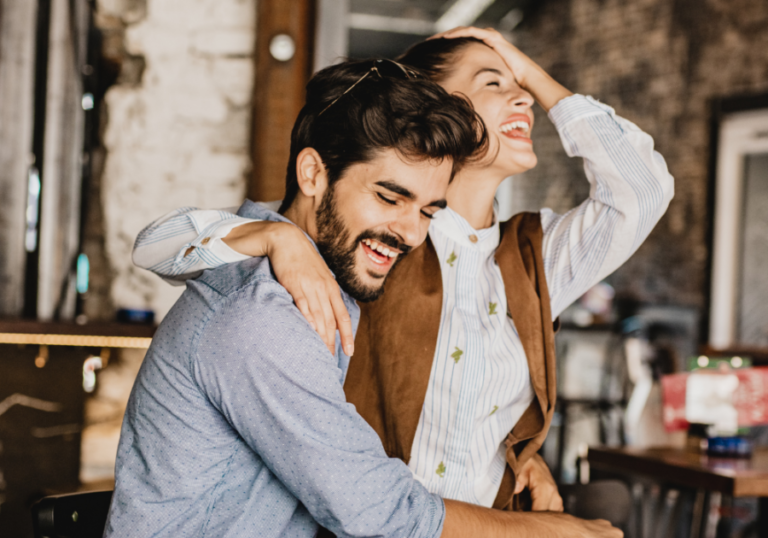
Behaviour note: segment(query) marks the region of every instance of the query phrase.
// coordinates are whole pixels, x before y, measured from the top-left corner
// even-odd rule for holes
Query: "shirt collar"
[[[436,213],[430,228],[448,237],[462,246],[483,251],[495,250],[498,246],[500,241],[500,228],[498,219],[496,203],[494,203],[493,212],[493,224],[488,228],[476,230],[469,224],[467,220],[449,207]]]

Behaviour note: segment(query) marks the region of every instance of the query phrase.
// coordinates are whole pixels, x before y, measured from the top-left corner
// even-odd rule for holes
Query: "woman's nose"
[[[527,91],[521,88],[518,88],[510,94],[510,99],[513,105],[517,107],[524,107],[529,108],[533,106],[534,100],[531,94]]]

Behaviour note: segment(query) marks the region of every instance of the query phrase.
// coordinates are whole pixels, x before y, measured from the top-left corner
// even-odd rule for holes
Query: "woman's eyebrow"
[[[494,68],[484,67],[480,69],[473,75],[473,79],[482,74],[487,72],[490,73],[495,74],[499,76],[502,76],[502,72]]]

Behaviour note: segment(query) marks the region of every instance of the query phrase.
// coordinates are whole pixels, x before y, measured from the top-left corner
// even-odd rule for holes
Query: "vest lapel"
[[[387,279],[384,293],[377,301],[361,305],[361,316],[355,343],[355,355],[351,360],[344,388],[349,402],[354,404],[361,415],[379,434],[386,452],[391,457],[396,457],[408,463],[429,381],[439,331],[443,293],[439,259],[431,242],[428,238],[425,243],[411,252],[396,265]]]
[[[544,274],[540,251],[542,238],[540,225],[534,228],[532,220],[523,214],[503,224],[501,242],[496,254],[496,258],[504,281],[508,307],[508,314],[514,322],[527,357],[532,385],[536,395],[533,407],[528,409],[513,431],[513,435],[519,440],[529,438],[543,427],[543,421],[552,403],[549,389],[550,377],[554,378],[554,371],[548,361],[540,359],[547,356],[547,337],[552,335],[552,325],[548,291]],[[541,295],[548,299],[542,302]]]
[[[546,437],[553,416],[556,394],[556,369],[554,343],[554,332],[548,291],[543,264],[542,245],[543,235],[538,214],[523,213],[502,224],[502,237],[496,256],[505,286],[509,315],[514,322],[527,357],[535,398],[508,436],[506,442],[506,457],[508,465],[498,494],[493,506],[499,509],[512,509],[517,507],[513,495],[516,475],[522,464],[537,452]]]

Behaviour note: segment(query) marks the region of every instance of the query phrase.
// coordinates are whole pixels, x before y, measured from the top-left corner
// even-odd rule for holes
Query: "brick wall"
[[[676,180],[676,195],[666,215],[639,251],[610,278],[620,296],[650,302],[705,307],[708,246],[708,166],[710,155],[710,100],[741,93],[768,93],[768,3],[761,0],[547,0],[514,31],[516,44],[574,92],[589,94],[614,107],[618,113],[651,134]],[[582,201],[589,191],[579,161],[566,158],[556,133],[539,108],[534,138],[539,164],[534,170],[514,180],[515,209],[529,209],[547,206],[562,212]]]
[[[244,196],[246,175],[250,167],[249,150],[250,106],[253,78],[253,48],[255,41],[255,0],[98,0],[98,22],[105,35],[104,51],[122,65],[120,78],[105,96],[107,119],[104,131],[105,159],[100,182],[105,248],[111,275],[110,297],[113,307],[151,308],[162,318],[183,289],[171,287],[147,272],[133,266],[130,255],[134,239],[143,226],[165,213],[179,206],[223,207],[239,205]]]

